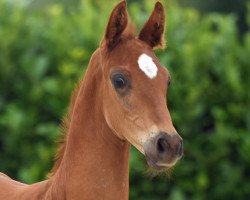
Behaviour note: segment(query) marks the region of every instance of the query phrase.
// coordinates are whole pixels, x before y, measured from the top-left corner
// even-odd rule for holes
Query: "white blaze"
[[[149,56],[143,53],[143,54],[140,55],[138,59],[138,64],[140,69],[151,79],[155,78],[157,75],[158,68],[157,67],[153,61],[153,59]]]

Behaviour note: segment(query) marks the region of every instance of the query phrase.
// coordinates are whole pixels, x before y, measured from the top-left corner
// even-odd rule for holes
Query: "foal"
[[[162,46],[165,20],[164,8],[161,3],[157,2],[154,10],[149,19],[145,24],[137,37],[126,31],[128,19],[125,1],[121,1],[112,11],[104,37],[98,49],[93,53],[85,76],[72,96],[68,117],[66,121],[67,131],[64,143],[60,150],[57,161],[48,180],[30,185],[22,184],[11,179],[4,174],[0,174],[0,200],[7,200],[42,200],[46,199],[71,200],[98,200],[102,199],[113,200],[119,200],[128,199],[129,183],[129,156],[130,144],[134,145],[145,156],[149,166],[158,169],[164,169],[172,166],[182,157],[182,140],[173,126],[166,102],[166,94],[170,77],[168,71],[163,68],[153,52],[153,47]]]

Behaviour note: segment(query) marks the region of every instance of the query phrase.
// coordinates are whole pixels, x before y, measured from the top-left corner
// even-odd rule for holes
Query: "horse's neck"
[[[68,134],[66,150],[61,164],[56,174],[55,173],[53,185],[56,189],[58,183],[58,186],[64,189],[63,191],[68,199],[128,199],[128,185],[129,165],[128,161],[129,153],[129,145],[127,142],[121,141],[112,133],[105,121],[102,110],[102,91],[101,87],[102,79],[101,66],[98,65],[95,59],[99,58],[97,51],[91,59],[90,65],[76,100],[72,115]]]

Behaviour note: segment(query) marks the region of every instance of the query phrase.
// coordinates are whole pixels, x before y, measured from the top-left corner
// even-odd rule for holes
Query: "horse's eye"
[[[113,86],[119,94],[125,94],[130,87],[130,82],[128,78],[124,73],[120,72],[115,72],[110,74],[112,75],[110,76],[112,84],[113,84]]]
[[[126,84],[125,81],[124,77],[120,76],[116,77],[115,76],[114,83],[115,88],[124,88]]]
[[[169,87],[171,83],[171,82],[169,79],[168,84]]]

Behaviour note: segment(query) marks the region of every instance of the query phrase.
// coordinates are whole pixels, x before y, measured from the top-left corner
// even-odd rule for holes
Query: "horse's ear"
[[[108,25],[107,26],[105,35],[103,41],[101,42],[109,48],[109,49],[114,47],[119,41],[123,32],[126,28],[128,21],[128,17],[126,5],[126,1],[124,0],[123,0],[114,8],[109,19]]]
[[[158,1],[155,5],[155,7],[150,17],[146,23],[144,25],[139,35],[139,39],[145,42],[151,46],[153,48],[157,46],[163,47],[164,43],[163,34],[164,36],[165,22],[165,11],[163,5],[159,2]]]

